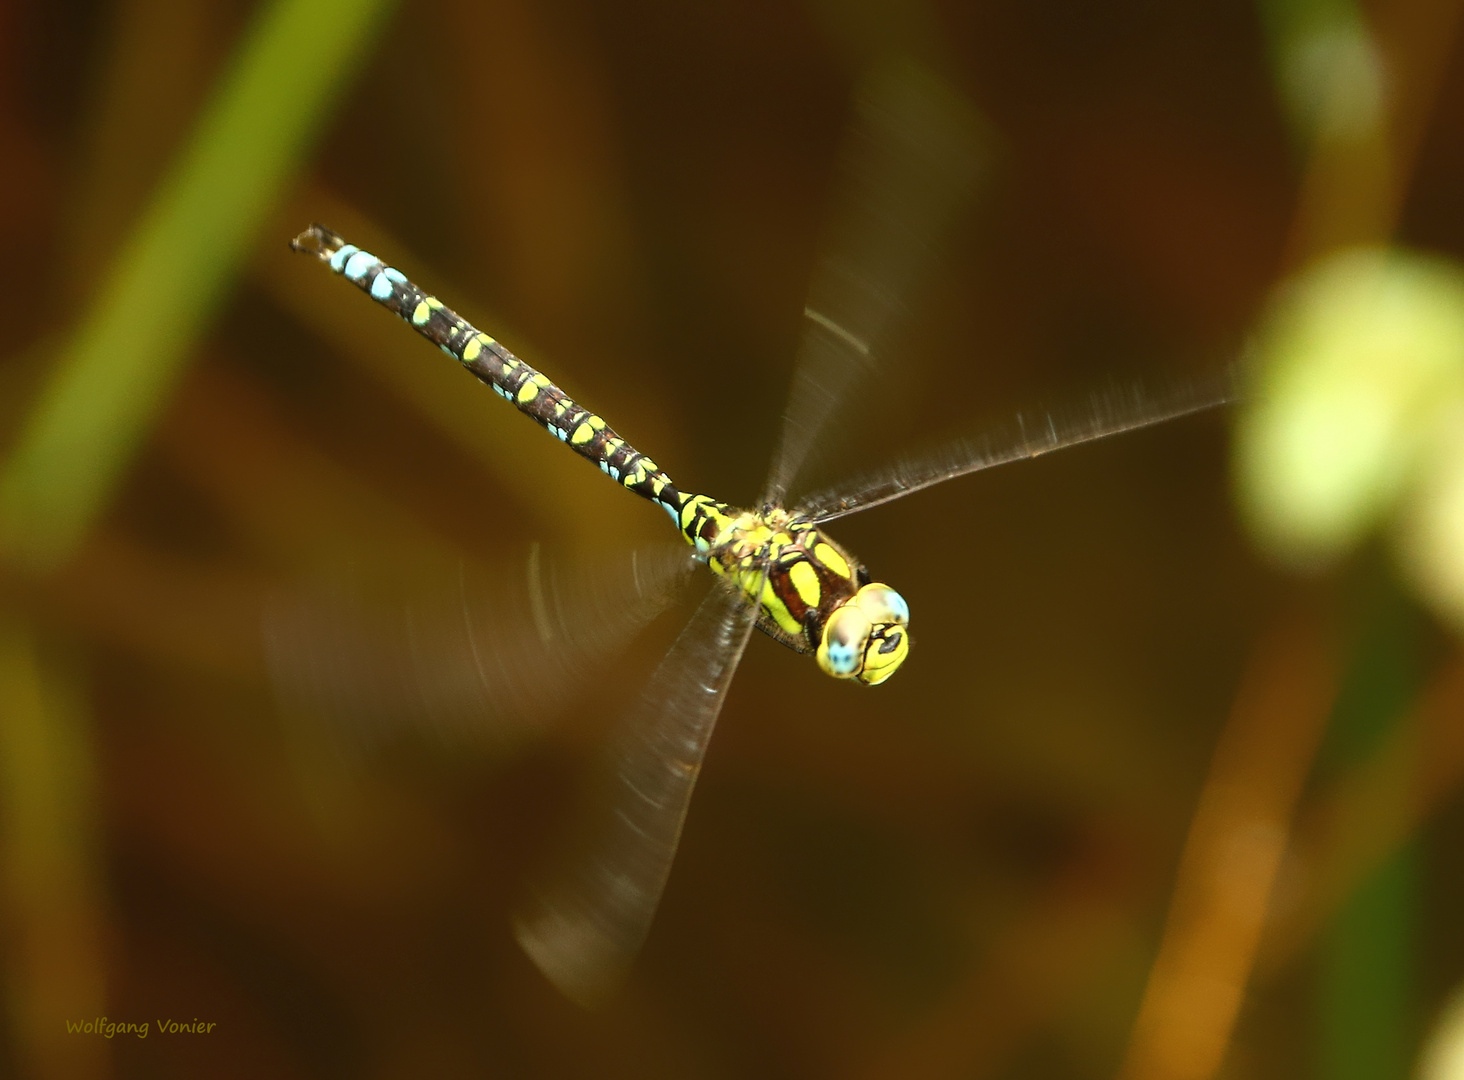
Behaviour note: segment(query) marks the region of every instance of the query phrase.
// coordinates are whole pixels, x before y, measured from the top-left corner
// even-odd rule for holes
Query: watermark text
[[[121,1034],[145,1039],[154,1025],[158,1034],[207,1034],[213,1031],[218,1023],[194,1018],[191,1022],[168,1019],[159,1019],[155,1021],[132,1021],[114,1020],[104,1016],[88,1020],[65,1020],[67,1034],[79,1034],[96,1035],[110,1039]]]

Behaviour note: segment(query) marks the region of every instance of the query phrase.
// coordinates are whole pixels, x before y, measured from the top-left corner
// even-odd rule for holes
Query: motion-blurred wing
[[[462,564],[454,574],[422,574],[384,598],[375,582],[338,582],[330,588],[279,593],[266,611],[263,629],[271,676],[279,699],[291,713],[326,722],[346,749],[365,749],[405,732],[429,733],[449,743],[510,743],[543,722],[673,600],[695,564],[685,544],[667,544],[569,564],[544,556],[536,544],[522,563],[487,570]]]
[[[982,127],[968,103],[933,75],[908,62],[886,63],[871,71],[860,89],[838,172],[836,194],[822,254],[810,284],[805,324],[781,432],[762,505],[783,505],[792,483],[837,407],[873,368],[889,328],[911,288],[928,267],[940,239],[971,194],[983,156]]]
[[[739,594],[718,581],[652,676],[638,707],[608,748],[605,772],[586,809],[587,833],[549,878],[533,883],[514,923],[517,940],[546,976],[572,1000],[591,1005],[624,973],[643,942],[665,886],[691,796],[717,716],[756,619],[756,611]]]
[[[1189,379],[1167,386],[1150,386],[1141,383],[1115,387],[1094,394],[1080,406],[1017,415],[1014,420],[989,428],[973,438],[958,438],[925,454],[906,458],[842,487],[819,493],[800,503],[799,511],[821,523],[885,503],[947,480],[1008,462],[1030,458],[1119,433],[1153,425],[1237,400],[1234,372],[1226,370],[1207,378]]]

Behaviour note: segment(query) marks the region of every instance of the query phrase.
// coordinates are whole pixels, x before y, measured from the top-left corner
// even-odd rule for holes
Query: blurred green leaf
[[[1464,633],[1464,395],[1459,396],[1438,425],[1437,436],[1424,451],[1417,488],[1398,524],[1399,552],[1405,573],[1419,593],[1459,630]]]
[[[1383,118],[1385,102],[1385,75],[1380,57],[1359,5],[1353,0],[1264,0],[1258,8],[1270,47],[1277,85],[1299,143],[1306,146],[1315,138],[1352,138],[1375,127]]]
[[[1317,1024],[1320,1037],[1318,1063],[1321,1080],[1405,1080],[1408,1070],[1417,979],[1422,865],[1417,844],[1409,841],[1361,879],[1332,918],[1318,944]],[[1385,752],[1425,689],[1428,669],[1423,658],[1426,629],[1417,610],[1388,575],[1364,574],[1353,617],[1356,639],[1331,720],[1320,766],[1323,772],[1354,772]],[[1408,798],[1401,784],[1393,792],[1396,801]]]
[[[260,227],[347,78],[359,68],[392,0],[279,0],[265,7],[239,47],[185,150],[158,188],[66,346],[0,477],[0,551],[33,571],[43,571],[66,560],[94,521],[166,398],[191,347],[239,269]]]
[[[1298,566],[1325,565],[1343,554],[1379,523],[1414,482],[1420,459],[1448,414],[1449,402],[1464,395],[1464,276],[1452,262],[1397,249],[1350,249],[1317,263],[1282,291],[1261,331],[1255,348],[1252,401],[1241,420],[1236,444],[1240,502],[1254,536],[1272,555]]]

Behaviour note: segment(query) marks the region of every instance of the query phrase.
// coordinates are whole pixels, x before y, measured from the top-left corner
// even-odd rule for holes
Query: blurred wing
[[[279,700],[290,712],[328,723],[348,749],[368,748],[404,732],[429,732],[447,742],[513,742],[565,704],[575,690],[672,601],[695,564],[686,545],[674,544],[624,552],[589,563],[559,563],[533,545],[524,564],[489,571],[461,564],[455,573],[419,573],[395,595],[372,598],[381,588],[375,582],[339,583],[329,589],[276,594],[266,611],[263,628],[270,673]]]
[[[861,86],[838,172],[838,189],[821,257],[810,285],[803,332],[786,410],[762,505],[783,505],[789,488],[833,414],[856,382],[871,372],[892,320],[901,312],[902,300],[929,264],[939,240],[972,191],[982,156],[981,126],[967,102],[931,74],[905,61],[874,68]]]
[[[1141,383],[1115,387],[1094,394],[1079,407],[1041,411],[1030,415],[1018,414],[1013,421],[990,428],[970,439],[959,438],[918,457],[904,458],[845,487],[821,492],[800,503],[799,511],[821,523],[885,503],[950,479],[1009,462],[1030,458],[1116,434],[1149,426],[1238,400],[1234,372],[1230,370],[1166,387],[1153,387]]]
[[[584,1005],[593,1004],[623,975],[643,942],[666,883],[692,793],[717,716],[755,622],[756,612],[738,592],[717,582],[653,675],[631,721],[611,744],[602,781],[588,808],[586,843],[557,866],[559,873],[533,886],[514,921],[517,940],[549,980],[568,997]]]

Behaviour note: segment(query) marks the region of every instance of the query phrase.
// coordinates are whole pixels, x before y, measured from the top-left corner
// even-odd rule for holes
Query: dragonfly
[[[397,316],[488,387],[618,484],[666,513],[693,559],[718,579],[649,679],[639,707],[610,743],[592,827],[578,854],[535,884],[513,920],[516,939],[547,978],[571,999],[593,1005],[623,976],[646,938],[670,872],[695,783],[734,674],[755,629],[811,660],[828,677],[858,685],[878,687],[897,674],[912,649],[910,605],[828,532],[827,523],[978,471],[1188,415],[1235,399],[1229,374],[1158,389],[1140,385],[1094,394],[1072,409],[1042,411],[888,464],[860,478],[790,501],[791,486],[852,386],[880,368],[880,344],[911,280],[973,186],[981,161],[977,129],[951,95],[927,78],[905,74],[865,86],[845,163],[851,242],[831,245],[812,281],[784,426],[761,498],[754,507],[740,507],[680,487],[658,463],[633,446],[601,417],[388,263],[314,223],[290,242],[293,250],[316,258]]]

